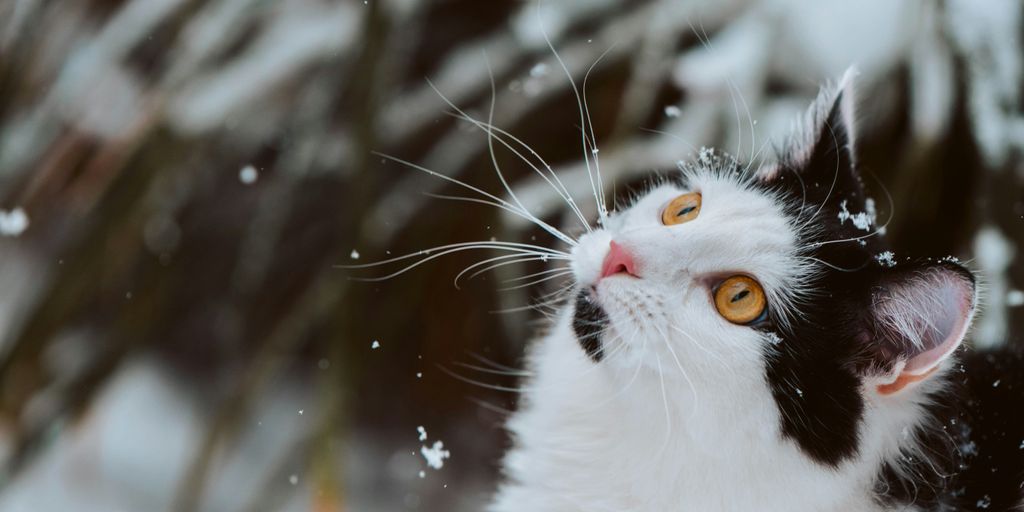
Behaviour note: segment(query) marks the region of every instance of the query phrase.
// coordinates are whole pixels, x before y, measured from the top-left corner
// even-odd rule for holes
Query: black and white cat
[[[1023,371],[1018,356],[959,351],[977,306],[975,278],[953,259],[897,261],[889,251],[871,199],[866,196],[855,162],[851,73],[837,87],[825,87],[779,162],[748,173],[729,158],[709,152],[580,238],[570,257],[578,292],[532,349],[528,363],[533,373],[518,411],[507,423],[516,443],[504,460],[506,479],[489,508],[491,512],[597,511],[779,511],[1006,510],[1020,505],[1024,460]]]

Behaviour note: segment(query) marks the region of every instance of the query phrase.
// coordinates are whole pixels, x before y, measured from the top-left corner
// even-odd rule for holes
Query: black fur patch
[[[791,212],[797,225],[810,221],[816,230],[800,242],[810,249],[805,254],[824,263],[823,272],[809,285],[814,291],[814,300],[800,306],[800,319],[786,332],[778,332],[782,342],[769,347],[766,356],[766,377],[780,411],[782,435],[791,439],[810,457],[821,464],[834,467],[857,454],[864,402],[861,392],[861,370],[869,365],[863,352],[869,323],[865,313],[870,300],[870,283],[877,282],[883,270],[874,260],[874,255],[889,249],[883,237],[856,227],[849,218],[841,219],[841,212],[859,213],[868,210],[867,201],[852,155],[852,139],[841,118],[841,93],[821,122],[816,144],[802,160],[784,159],[774,179],[760,185],[770,192],[783,195],[792,203],[804,207]]]
[[[832,320],[825,317],[827,305],[815,312],[816,318],[785,335],[782,342],[771,346],[766,357],[766,376],[781,416],[783,435],[793,440],[808,456],[822,464],[835,467],[858,452],[860,424],[865,406],[860,391],[860,380],[849,362],[856,357],[851,339],[856,335],[838,318]]]
[[[589,357],[595,362],[601,362],[604,352],[602,337],[610,322],[605,310],[593,300],[590,294],[585,290],[581,290],[576,297],[574,315],[572,325],[575,334],[581,346]]]

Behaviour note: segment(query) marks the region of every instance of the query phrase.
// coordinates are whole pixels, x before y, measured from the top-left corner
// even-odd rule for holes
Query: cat
[[[600,511],[784,511],[1007,510],[1020,505],[1024,466],[1024,416],[1012,409],[1024,399],[1024,373],[1020,355],[1008,352],[973,353],[963,344],[978,305],[976,277],[955,259],[897,259],[890,249],[873,200],[867,196],[856,161],[853,71],[835,85],[825,85],[775,162],[748,172],[727,155],[709,150],[580,237],[570,256],[575,294],[528,352],[529,377],[517,412],[506,422],[514,443],[502,461],[504,479],[487,509],[491,512]]]

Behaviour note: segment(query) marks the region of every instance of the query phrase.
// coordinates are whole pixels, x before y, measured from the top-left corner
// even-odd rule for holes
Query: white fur
[[[570,311],[563,311],[549,334],[532,347],[530,363],[534,374],[517,414],[508,422],[516,443],[504,461],[508,479],[489,508],[490,512],[601,511],[671,512],[676,511],[878,511],[870,490],[881,461],[897,458],[900,449],[913,450],[913,439],[906,438],[923,417],[913,403],[939,383],[937,378],[922,383],[909,395],[881,396],[866,388],[867,404],[859,456],[832,470],[814,462],[780,434],[780,415],[765,378],[762,348],[773,340],[755,330],[727,322],[715,311],[710,288],[717,280],[737,273],[752,276],[764,286],[773,307],[793,301],[806,276],[793,269],[808,268],[792,226],[778,200],[747,187],[739,177],[701,172],[690,178],[691,191],[665,186],[653,190],[631,208],[610,218],[603,229],[584,236],[573,252],[572,267],[581,286],[595,286],[597,298],[612,320],[604,338],[606,359],[596,364],[585,356],[571,329]],[[686,191],[701,192],[704,204],[696,220],[676,226],[661,225],[660,211],[673,198]],[[613,239],[634,255],[639,279],[619,274],[599,281],[601,263]]]

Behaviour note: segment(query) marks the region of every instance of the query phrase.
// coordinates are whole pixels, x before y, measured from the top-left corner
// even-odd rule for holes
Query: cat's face
[[[684,167],[671,183],[654,187],[628,207],[611,215],[601,228],[582,237],[572,253],[572,266],[579,288],[574,306],[574,331],[584,352],[613,377],[655,371],[675,385],[696,389],[711,402],[733,400],[738,396],[771,396],[778,409],[779,432],[797,445],[812,461],[835,467],[863,452],[865,436],[891,436],[890,428],[924,423],[922,405],[939,388],[951,354],[961,343],[974,312],[975,290],[972,274],[953,261],[897,260],[889,250],[872,200],[867,198],[854,160],[851,93],[846,79],[838,89],[823,92],[780,162],[749,172],[728,159],[708,153]]]
[[[702,164],[712,168],[694,169],[681,183],[658,186],[626,209],[610,216],[603,229],[584,236],[574,251],[573,267],[585,297],[603,309],[608,319],[599,354],[606,364],[633,370],[636,366],[681,365],[690,373],[732,371],[744,368],[754,370],[763,359],[764,347],[776,338],[763,328],[771,323],[774,308],[786,313],[808,278],[797,227],[782,207],[781,198],[751,185],[721,162],[708,159]],[[722,306],[715,299],[733,291],[722,288],[731,285],[756,286],[731,305]],[[665,224],[666,210],[677,208],[676,199],[683,200],[682,211],[689,209],[684,222]],[[759,307],[761,291],[765,299],[765,307]],[[610,248],[613,240],[617,247],[614,252]]]

